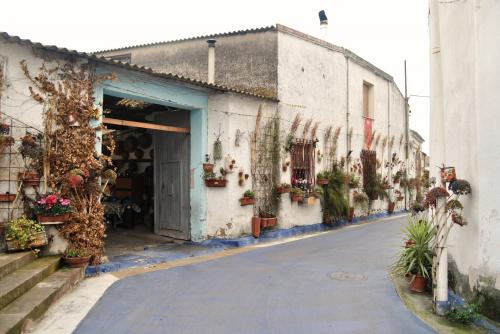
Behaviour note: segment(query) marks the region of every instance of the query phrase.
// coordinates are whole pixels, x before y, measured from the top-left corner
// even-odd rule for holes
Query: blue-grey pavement
[[[405,217],[393,220],[373,223],[333,231],[309,238],[258,249],[206,262],[132,276],[118,281],[110,287],[77,328],[75,333],[434,333],[431,329],[408,310],[399,298],[388,275],[388,271],[398,247],[402,242],[400,233]]]

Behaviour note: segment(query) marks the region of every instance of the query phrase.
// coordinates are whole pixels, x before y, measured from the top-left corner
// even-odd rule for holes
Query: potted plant
[[[40,176],[37,170],[29,169],[21,173],[20,171],[18,174],[18,179],[22,181],[23,185],[27,186],[31,186],[34,187],[39,186],[40,182]]]
[[[255,195],[253,191],[251,190],[246,190],[243,195],[243,197],[239,199],[241,207],[242,206],[251,205],[255,204]]]
[[[349,186],[351,189],[358,188],[359,186],[360,181],[360,177],[358,176],[354,173],[350,173],[349,176]]]
[[[19,172],[18,179],[22,180],[24,185],[29,186],[38,186],[40,182],[40,176],[39,171],[40,167],[40,163],[43,153],[41,143],[42,135],[35,135],[28,133],[21,138],[21,144],[19,147],[19,152],[24,160],[28,160],[28,169],[22,173]]]
[[[48,224],[63,223],[69,220],[70,213],[74,210],[71,206],[71,201],[54,194],[50,194],[40,198],[36,201],[33,207],[33,211],[36,216],[38,221],[42,224]]]
[[[0,202],[13,202],[16,198],[17,195],[16,194],[12,194],[8,192],[5,193],[1,194],[0,195]]]
[[[63,258],[63,262],[67,265],[72,268],[79,268],[84,267],[89,263],[90,257],[86,251],[80,249],[74,248],[69,248],[65,253],[64,257]]]
[[[291,185],[286,183],[282,183],[281,185],[276,188],[276,192],[279,194],[288,193],[290,193],[291,189]]]
[[[226,187],[227,183],[227,182],[226,178],[225,180],[223,175],[222,175],[218,177],[217,176],[214,172],[208,172],[204,171],[203,178],[207,187]]]
[[[271,213],[262,211],[259,212],[260,222],[261,228],[270,227],[277,225],[277,217]]]
[[[10,130],[10,126],[6,123],[2,123],[4,122],[0,123],[0,134],[7,135],[9,134]]]
[[[15,142],[14,138],[11,136],[4,134],[0,134],[0,151],[2,151],[2,152],[8,147],[12,146]]]
[[[328,173],[326,172],[321,172],[317,174],[317,179],[316,183],[319,185],[327,185],[329,182],[328,177]]]
[[[301,189],[297,187],[292,187],[290,191],[290,197],[292,202],[299,202],[303,201],[304,195],[304,191]]]
[[[369,199],[366,193],[365,193],[361,191],[355,191],[353,194],[353,199],[354,207],[357,207],[364,211],[367,211],[369,206]]]
[[[412,276],[410,286],[410,290],[416,292],[424,292],[427,285],[427,280],[431,277],[433,252],[432,249],[432,243],[434,242],[435,230],[431,222],[424,218],[410,218],[408,225],[404,230],[404,236],[407,241],[401,250],[398,258],[396,262],[393,266],[393,271],[397,273],[406,275],[408,274]]]
[[[210,155],[208,154],[206,154],[205,159],[205,163],[203,163],[203,168],[204,172],[213,172],[214,166],[214,164],[212,163],[210,163]]]
[[[394,201],[390,201],[388,204],[388,214],[392,214],[394,211],[395,206],[395,202]]]
[[[34,220],[28,219],[24,216],[9,222],[7,227],[6,240],[8,251],[16,251],[41,247],[47,245],[47,238],[44,227],[41,224]]]
[[[258,238],[260,235],[261,220],[259,216],[253,216],[252,219],[251,223],[252,225],[252,235],[256,238]]]
[[[402,175],[403,177],[403,172],[402,170],[398,170],[395,174],[393,178],[393,183],[396,184],[400,182]]]

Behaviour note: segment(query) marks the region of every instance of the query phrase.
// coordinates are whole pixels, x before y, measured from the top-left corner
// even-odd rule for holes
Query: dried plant
[[[72,200],[73,210],[70,221],[61,227],[60,231],[70,243],[70,247],[83,250],[92,255],[91,262],[94,264],[99,263],[103,252],[105,234],[104,213],[104,208],[100,200],[102,192],[99,179],[106,168],[111,166],[111,155],[114,149],[114,140],[107,141],[109,155],[98,154],[95,149],[97,142],[97,131],[104,130],[104,126],[95,127],[91,123],[100,116],[100,111],[94,103],[94,86],[97,82],[114,79],[113,75],[96,76],[93,67],[86,65],[78,65],[67,62],[49,69],[45,64],[41,66],[40,72],[32,76],[25,61],[21,61],[21,67],[25,75],[32,83],[34,87],[29,87],[30,94],[34,100],[44,105],[44,141],[43,166],[47,184],[52,191]],[[76,169],[85,171],[85,179],[83,184],[77,188],[72,186],[68,183],[68,175],[70,171]],[[70,119],[79,126],[68,126]]]
[[[304,125],[303,132],[303,137],[305,138],[307,135],[311,126],[313,120],[312,119],[308,119]]]
[[[375,140],[374,147],[376,151],[377,148],[381,138],[381,134],[379,133],[378,133]]]
[[[389,143],[389,147],[392,151],[393,145],[394,147],[395,136],[393,135],[390,140]]]
[[[317,131],[319,126],[319,122],[315,122],[311,130],[311,139],[313,139],[313,141],[316,137]]]
[[[300,115],[301,114],[297,113],[292,123],[290,131],[290,135],[293,136],[295,135],[299,127],[302,120]]]
[[[403,142],[404,136],[403,134],[400,135],[399,144],[400,149],[401,147]]]
[[[250,151],[251,169],[253,175],[255,173],[255,169],[257,157],[256,151],[257,149],[257,140],[259,136],[260,130],[260,125],[262,118],[262,105],[259,105],[255,124],[255,128],[253,132],[251,133],[250,138],[251,136],[250,143]]]
[[[332,135],[332,132],[333,128],[330,124],[330,127],[329,125],[325,131],[324,140],[325,143],[328,143]]]

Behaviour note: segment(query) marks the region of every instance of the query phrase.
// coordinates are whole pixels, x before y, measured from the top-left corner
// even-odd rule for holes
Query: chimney
[[[328,40],[328,20],[326,14],[324,10],[323,10],[319,11],[320,26],[321,38],[325,39],[323,40]]]
[[[215,48],[216,40],[214,39],[209,39],[208,41],[207,39],[208,47],[208,78],[207,82],[211,84],[214,84],[215,74]]]

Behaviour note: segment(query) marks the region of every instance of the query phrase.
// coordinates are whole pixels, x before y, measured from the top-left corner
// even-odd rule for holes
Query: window
[[[373,107],[374,109],[373,92],[373,85],[367,82],[363,82],[363,117],[372,119],[374,118]]]
[[[304,190],[310,190],[314,184],[315,178],[315,144],[313,140],[296,139],[291,148],[291,161],[292,177],[291,182],[292,186],[301,188]]]
[[[122,54],[105,57],[110,60],[115,60],[117,61],[131,63],[131,53],[126,53],[128,54]]]

